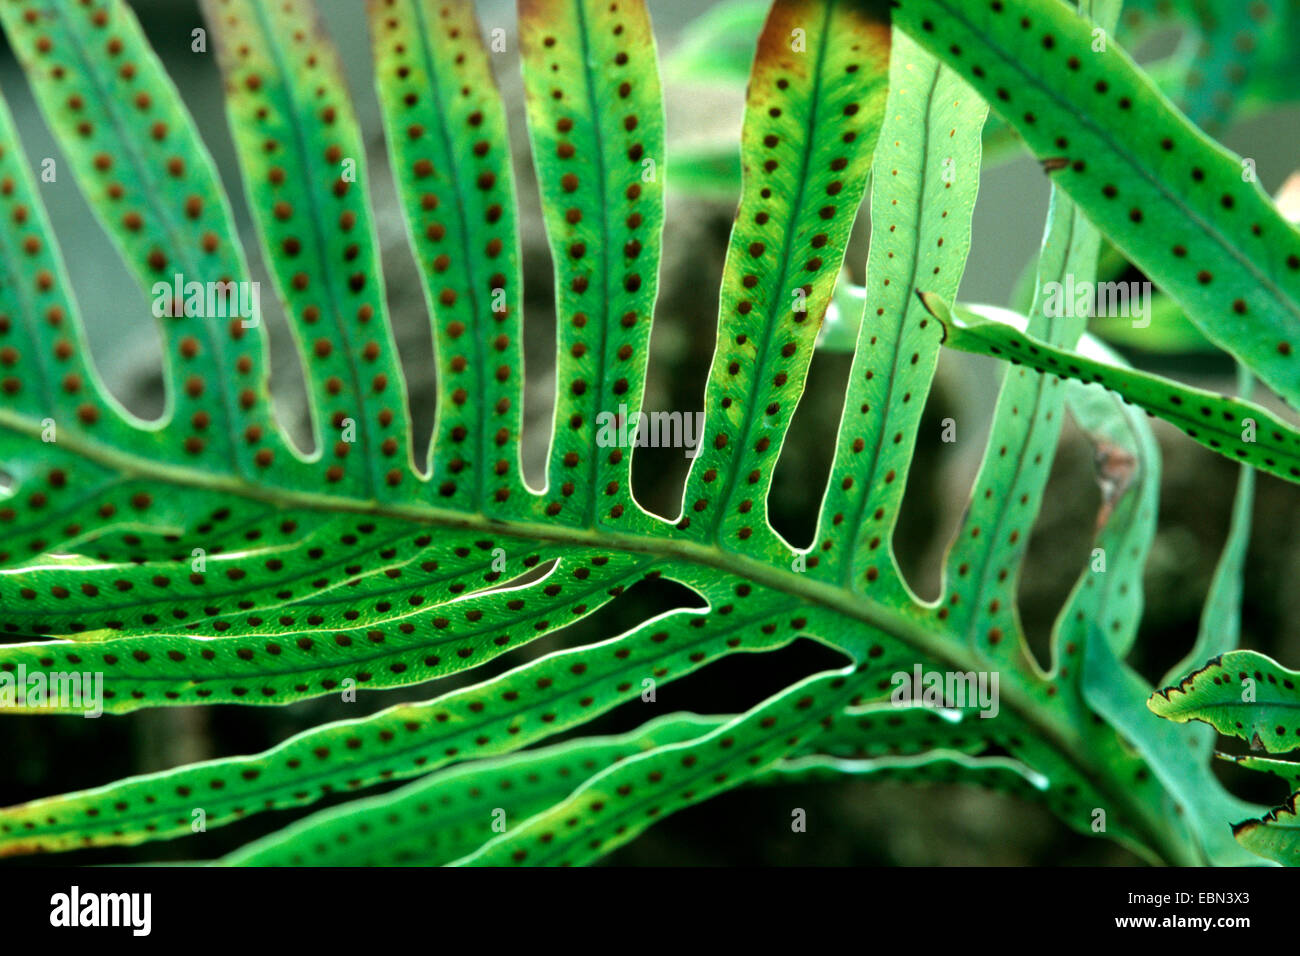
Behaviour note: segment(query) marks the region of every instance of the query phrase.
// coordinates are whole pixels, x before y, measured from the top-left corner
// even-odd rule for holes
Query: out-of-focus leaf
[[[686,146],[674,150],[670,156],[669,191],[716,201],[736,202],[739,196],[741,177],[741,155],[733,142]]]
[[[1219,350],[1197,327],[1188,320],[1182,308],[1169,296],[1157,293],[1149,299],[1146,308],[1147,314],[1139,319],[1109,316],[1095,317],[1090,321],[1090,328],[1103,339],[1126,348],[1161,354],[1181,355],[1190,354],[1218,354]]]
[[[853,283],[845,269],[839,277],[815,346],[819,351],[852,355],[856,349],[866,301],[867,291],[865,287]]]
[[[770,6],[766,0],[724,0],[697,18],[683,31],[677,47],[664,61],[663,67],[666,80],[680,82],[728,84],[743,87],[748,78],[758,39]],[[739,189],[739,174],[735,180],[735,188]]]
[[[1023,799],[1038,800],[1048,785],[1045,779],[1020,761],[1004,757],[973,757],[956,751],[936,750],[912,756],[857,760],[818,756],[798,758],[783,762],[756,780],[756,784],[791,784],[831,781],[844,778],[867,778],[916,784],[939,784],[954,783],[974,786],[1014,795]]]
[[[1146,759],[1176,801],[1173,813],[1186,813],[1197,832],[1208,863],[1215,865],[1241,865],[1254,862],[1232,838],[1231,824],[1245,816],[1260,813],[1262,809],[1232,796],[1218,784],[1210,769],[1208,758],[1195,739],[1170,723],[1157,719],[1143,705],[1153,688],[1115,654],[1105,637],[1094,630],[1086,644],[1083,685],[1085,698],[1094,709],[1121,732]]]

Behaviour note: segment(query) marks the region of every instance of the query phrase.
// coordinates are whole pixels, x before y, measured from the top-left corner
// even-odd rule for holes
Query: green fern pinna
[[[1077,832],[1117,840],[1151,862],[1256,862],[1229,827],[1264,812],[1224,791],[1210,771],[1211,743],[1147,712],[1151,687],[1124,663],[1142,614],[1141,571],[1154,534],[1160,459],[1145,417],[1098,382],[1244,464],[1234,527],[1189,667],[1234,646],[1253,465],[1293,481],[1300,473],[1297,431],[1256,406],[1136,373],[1045,302],[1051,283],[1095,277],[1101,233],[1173,297],[1196,327],[1291,403],[1300,397],[1300,236],[1231,155],[1195,127],[1109,37],[1120,14],[1115,0],[775,0],[751,64],[741,144],[741,196],[727,254],[704,421],[676,520],[652,516],[631,496],[628,430],[641,413],[664,221],[664,119],[655,43],[643,0],[520,0],[518,22],[528,126],[556,281],[555,416],[543,490],[525,484],[520,465],[523,323],[519,239],[506,114],[470,0],[369,0],[367,11],[388,155],[433,327],[438,414],[428,461],[416,461],[403,377],[389,324],[362,138],[337,58],[309,0],[204,0],[247,200],[264,260],[302,358],[316,451],[306,456],[279,429],[268,396],[266,343],[258,311],[226,308],[251,274],[214,166],[193,122],[124,0],[0,0],[0,20],[85,199],[158,309],[167,403],[160,421],[139,421],[109,396],[94,371],[33,164],[0,106],[0,460],[9,483],[0,511],[0,688],[12,710],[77,712],[67,682],[95,674],[109,716],[158,706],[268,705],[424,683],[469,670],[591,614],[646,577],[677,581],[703,599],[595,644],[546,654],[495,677],[299,734],[264,752],[192,764],[0,810],[0,855],[166,841],[259,814],[406,779],[408,785],[313,814],[222,859],[228,864],[587,864],[675,811],[737,786],[844,775],[988,785],[1044,804]],[[918,599],[901,576],[891,542],[938,354],[944,344],[1010,359],[984,460],[933,603]],[[767,521],[770,484],[864,196],[872,214],[865,304],[816,536],[809,549],[792,548]],[[955,305],[979,178],[987,102],[1038,157],[1055,187],[1031,304],[1022,318]],[[1028,652],[1015,601],[1025,550],[1066,409],[1106,453],[1112,472],[1094,555],[1060,613],[1046,669]],[[625,736],[552,738],[728,655],[780,649],[802,636],[841,651],[849,664],[802,679],[740,715],[659,715]],[[996,676],[995,708],[893,701],[894,675],[914,670]],[[1294,10],[1280,2],[1252,4],[1276,21]],[[1260,438],[1246,444],[1237,420],[1254,415]]]

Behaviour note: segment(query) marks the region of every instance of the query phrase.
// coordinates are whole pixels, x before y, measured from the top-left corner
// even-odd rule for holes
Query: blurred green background
[[[1107,841],[1074,834],[1040,808],[968,788],[848,782],[741,790],[672,816],[608,859],[613,864],[702,865],[845,864],[1135,864],[1137,858]],[[364,694],[352,705],[328,698],[280,708],[187,708],[100,719],[6,717],[0,735],[0,806],[205,758],[261,750],[320,722],[361,716],[403,700],[422,699],[472,680],[464,675],[430,686]],[[738,142],[744,87],[667,82],[668,213],[646,409],[699,410],[717,322],[717,292],[735,202],[685,196],[673,187],[673,149]],[[1159,533],[1145,577],[1147,609],[1133,662],[1152,681],[1181,657],[1194,638],[1199,611],[1227,526],[1236,468],[1157,421],[1155,428],[1165,456]],[[940,557],[967,501],[1003,369],[993,361],[944,351],[919,440],[896,545],[910,583],[923,598],[937,595]],[[67,175],[42,188],[85,314],[93,352],[112,391],[139,415],[157,415],[162,407],[158,343],[149,307]],[[371,152],[369,167],[394,324],[410,390],[417,440],[426,441],[434,416],[429,326],[383,151],[361,0],[318,0],[343,57]],[[553,349],[552,279],[526,138],[511,2],[483,0],[477,5],[484,30],[503,26],[511,40],[496,66],[513,125],[524,250],[527,369],[525,464],[532,484],[540,486],[551,420]],[[1020,608],[1033,647],[1043,660],[1052,621],[1088,554],[1099,501],[1088,442],[1067,424],[1026,564]],[[1261,475],[1246,574],[1243,644],[1300,666],[1300,643],[1291,624],[1300,614],[1300,539],[1294,535],[1300,504],[1295,488]],[[962,298],[1004,305],[1040,241],[1048,196],[1047,178],[1026,154],[985,171]],[[656,703],[631,702],[581,729],[582,734],[620,732],[673,709],[717,714],[744,709],[807,673],[838,663],[838,656],[806,639],[779,653],[732,657],[660,689]],[[772,486],[773,522],[794,546],[809,543],[827,474],[850,358],[819,353]],[[136,0],[132,4],[195,116],[222,171],[249,253],[256,247],[226,124],[214,57],[190,52],[191,31],[202,24],[195,0]],[[477,679],[557,648],[598,640],[670,607],[701,602],[681,587],[650,581],[590,618],[472,672]],[[1300,107],[1291,105],[1231,126],[1221,138],[1236,152],[1254,158],[1263,187],[1272,193],[1300,163]],[[62,856],[49,862],[76,863],[210,859],[310,811],[274,813],[180,841]],[[674,517],[688,460],[672,449],[642,449],[634,459],[635,494],[652,511]],[[0,86],[12,106],[31,161],[58,154],[7,47],[0,46]],[[301,376],[281,315],[267,309],[274,356],[273,385],[283,420],[302,435]],[[1233,364],[1223,356],[1129,355],[1139,364],[1203,387],[1232,390]],[[687,24],[711,5],[700,0],[648,0],[663,55],[672,52]],[[1241,795],[1275,803],[1280,796],[1257,776],[1226,768],[1226,778]],[[856,282],[863,281],[869,224],[863,211],[846,262]],[[958,422],[957,443],[939,441],[942,418]],[[807,810],[808,832],[792,833],[793,808]],[[1174,40],[1155,38],[1152,57]]]

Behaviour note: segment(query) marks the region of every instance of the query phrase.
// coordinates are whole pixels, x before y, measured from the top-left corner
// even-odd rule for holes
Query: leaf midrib
[[[471,250],[472,235],[465,203],[460,166],[455,153],[453,136],[449,128],[449,118],[442,92],[442,81],[431,49],[433,33],[425,15],[424,0],[412,0],[413,19],[420,36],[421,59],[432,91],[433,101],[439,105],[436,110],[438,134],[448,161],[447,175],[455,198],[454,206],[470,275],[467,283],[470,311],[475,323],[487,319],[482,313],[479,286],[478,258]],[[490,457],[487,444],[485,419],[488,406],[486,376],[487,363],[483,348],[484,329],[471,335],[476,389],[479,394],[474,422],[474,447],[478,456],[477,467],[472,467],[474,505],[481,508],[484,504],[483,493],[484,477]],[[428,270],[422,267],[421,271],[427,287],[431,285]],[[428,297],[431,315],[437,317],[431,293]],[[425,266],[418,250],[413,246],[415,257]],[[440,433],[441,421],[435,424],[435,437]],[[398,152],[390,146],[391,155],[396,158]],[[431,446],[429,453],[431,460],[436,449]]]
[[[276,505],[335,512],[380,515],[423,525],[475,529],[529,539],[651,554],[712,569],[726,576],[755,582],[791,597],[796,604],[809,603],[892,636],[922,654],[958,670],[978,670],[980,664],[952,632],[927,629],[910,616],[825,583],[675,535],[670,521],[645,513],[667,532],[663,538],[518,521],[510,522],[478,514],[449,511],[420,503],[404,504],[363,500],[256,485],[232,476],[207,474],[188,468],[143,460],[70,435],[63,445],[116,469],[161,481],[228,493]],[[1122,804],[1127,803],[1123,792],[1109,792],[1104,774],[1096,774],[1067,728],[1060,727],[1015,680],[1002,685],[1002,701],[1097,788]],[[0,426],[37,434],[39,428],[0,408]],[[1153,845],[1161,846],[1158,834],[1151,834]]]
[[[905,615],[877,603],[747,557],[678,536],[671,522],[643,510],[643,514],[665,532],[663,537],[523,521],[502,520],[479,513],[457,512],[414,501],[403,503],[361,499],[254,484],[237,476],[206,473],[189,467],[147,460],[71,434],[59,443],[74,452],[131,477],[236,496],[282,508],[298,508],[330,513],[374,515],[429,526],[479,530],[523,539],[648,554],[710,568],[730,577],[746,579],[860,621],[939,657],[951,657],[954,649],[943,645],[938,633],[929,631]],[[39,435],[40,425],[4,409],[0,409],[0,427],[31,435]]]
[[[600,321],[596,323],[600,345],[593,351],[602,358],[595,372],[596,385],[591,390],[594,403],[599,403],[599,396],[604,396],[607,372],[610,367],[608,351],[612,296],[609,254],[611,240],[609,195],[601,110],[596,91],[591,60],[591,42],[585,0],[579,0],[574,4],[583,67],[584,87],[590,110],[592,137],[594,145],[596,192],[599,199],[601,236],[599,256],[603,294],[599,304]],[[585,456],[588,475],[588,487],[591,491],[584,519],[585,526],[594,527],[596,523],[597,499],[596,490],[599,486],[601,456],[593,450]],[[561,365],[557,361],[557,377]]]
[[[380,484],[375,473],[380,462],[372,449],[371,419],[350,336],[345,326],[337,281],[337,272],[322,225],[323,221],[319,191],[309,186],[303,192],[308,210],[308,222],[320,267],[327,280],[323,282],[329,301],[331,314],[340,342],[350,346],[344,349],[353,397],[362,420],[357,431],[365,462],[365,490],[371,494]],[[299,169],[309,184],[317,181],[314,174],[319,164],[309,145],[302,118],[302,106],[296,94],[294,82],[264,3],[254,0],[250,5],[255,12],[258,28],[265,36],[263,47],[280,77],[286,108],[284,112],[300,160]],[[331,444],[326,440],[326,420],[315,402],[309,402],[316,424],[317,453],[313,460],[325,460]],[[358,171],[356,187],[363,191],[361,223],[367,229],[371,229],[369,204],[364,195],[363,155],[355,158]],[[378,326],[382,328],[390,328],[384,297],[380,296],[376,305]],[[271,262],[281,258],[273,252],[265,230],[259,230],[267,259]],[[379,263],[372,250],[370,276],[382,281]],[[232,113],[231,126],[238,123]],[[228,99],[227,103],[233,107],[234,99]]]
[[[778,329],[784,294],[789,281],[793,247],[811,175],[810,167],[814,148],[820,146],[817,120],[822,98],[822,85],[826,54],[831,45],[830,28],[832,16],[840,0],[828,0],[824,3],[809,97],[810,108],[802,131],[804,135],[797,190],[791,200],[779,263],[779,270],[765,313],[765,318],[755,355],[744,407],[747,412],[734,460],[724,476],[720,498],[721,506],[715,509],[709,525],[708,539],[718,543],[723,522],[733,512],[732,503],[741,471],[740,464],[750,448],[756,425],[763,419],[763,410],[757,401],[760,389],[769,380],[766,371],[773,340]],[[767,495],[762,495],[759,515],[775,540],[782,540],[767,521],[768,506]],[[748,187],[751,194],[757,183],[749,182]],[[739,258],[741,247],[734,247]],[[742,194],[741,211],[745,208]],[[747,104],[746,113],[752,108]]]
[[[915,192],[914,215],[915,228],[910,246],[910,262],[898,332],[892,351],[889,374],[886,387],[883,417],[878,426],[868,473],[870,483],[864,482],[869,490],[875,488],[882,459],[885,436],[893,419],[894,407],[893,402],[907,318],[918,304],[908,291],[916,287],[917,272],[922,252],[921,245],[924,228],[923,220],[926,184],[929,179],[929,165],[925,160],[928,154],[931,135],[933,101],[944,65],[936,61],[922,110],[924,120],[919,144],[922,161],[918,169],[919,179]],[[855,559],[861,553],[855,539],[853,551],[847,554],[845,549],[837,549],[837,560],[841,562],[840,586],[849,588],[857,567]],[[860,535],[865,531],[864,517],[871,495],[863,492],[853,508],[853,518],[849,525]],[[888,566],[897,586],[903,587],[904,583],[897,571],[897,557]],[[866,329],[869,294],[863,305],[859,329]],[[886,517],[896,520],[898,505],[894,506],[894,514]],[[888,553],[893,557],[892,532]],[[871,276],[868,276],[868,290],[872,287]]]

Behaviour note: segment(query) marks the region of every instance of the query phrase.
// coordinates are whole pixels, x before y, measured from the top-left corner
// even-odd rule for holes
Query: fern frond
[[[924,300],[948,331],[945,343],[956,349],[999,358],[1041,372],[1045,381],[1059,381],[1067,377],[1112,389],[1132,403],[1180,428],[1189,438],[1214,451],[1290,482],[1300,482],[1300,431],[1270,411],[1254,403],[1179,384],[1156,375],[1114,365],[1052,345],[1012,325],[1000,321],[974,320],[963,324],[954,320],[951,310],[935,297],[925,296]]]
[[[703,735],[723,722],[723,718],[671,715],[651,721],[634,733],[608,738],[587,738],[493,760],[477,761],[432,775],[385,796],[349,803],[314,815],[223,858],[220,863],[233,866],[316,865],[353,866],[398,865],[440,866],[471,852],[515,820],[523,820],[565,798],[585,778],[646,750]]]
[[[1245,363],[1293,406],[1300,404],[1299,352],[1293,331],[1300,322],[1300,231],[1283,217],[1253,177],[1243,176],[1243,160],[1207,138],[1173,107],[1119,46],[1110,41],[1094,51],[1093,26],[1057,0],[1009,0],[1005,3],[963,3],[956,0],[898,0],[894,19],[947,64],[960,72],[1018,132],[1054,180],[1137,266],[1180,302],[1189,317],[1213,342]]]
[[[821,510],[817,538],[806,561],[810,574],[897,604],[910,600],[893,557],[892,541],[921,417],[937,361],[941,332],[909,292],[918,282],[955,291],[965,266],[980,165],[980,132],[988,108],[962,80],[902,34],[896,34],[891,69],[890,99],[879,146],[871,199],[872,234],[856,349],[829,484]]]
[[[178,284],[248,282],[248,270],[216,168],[174,86],[127,4],[43,4],[20,2],[0,5],[0,20],[27,74],[37,101],[87,201],[143,289],[150,293],[162,338],[167,410],[144,454],[190,467],[245,477],[265,473],[257,463],[259,451],[283,456],[269,412],[264,343],[259,331],[260,314],[213,314],[171,294]],[[130,447],[111,410],[87,383],[75,415],[54,416],[71,432],[74,428],[114,448]],[[100,508],[120,508],[121,503],[103,495]],[[85,374],[70,367],[63,372],[66,391],[71,377]],[[67,311],[67,303],[50,303],[43,307]],[[247,441],[248,434],[259,434],[265,441]],[[18,142],[8,129],[5,143]]]
[[[315,448],[299,449],[278,426],[267,394],[261,316],[216,315],[201,301],[162,314],[169,410],[158,423],[135,420],[100,385],[37,187],[6,109],[0,110],[0,462],[7,480],[0,514],[0,705],[30,714],[85,710],[83,699],[17,687],[18,674],[54,685],[81,671],[103,677],[105,711],[220,703],[266,706],[424,683],[471,670],[587,618],[645,579],[677,582],[699,598],[599,641],[543,654],[494,676],[362,717],[316,726],[262,752],[189,764],[0,810],[0,855],[131,845],[188,835],[197,809],[209,827],[417,776],[406,788],[320,812],[217,862],[590,863],[675,811],[733,787],[826,775],[973,782],[1042,802],[1079,834],[1103,833],[1153,862],[1221,861],[1228,817],[1242,810],[1201,763],[1180,764],[1170,734],[1141,725],[1142,680],[1123,663],[1142,613],[1141,572],[1153,536],[1160,461],[1145,421],[1100,391],[1014,368],[1003,383],[986,453],[933,604],[918,599],[901,576],[892,538],[941,344],[1040,350],[1043,367],[1074,359],[1084,322],[1047,308],[1049,284],[1094,276],[1101,230],[1160,281],[1191,318],[1285,396],[1296,398],[1283,333],[1300,307],[1290,259],[1300,240],[1259,191],[1229,180],[1235,159],[1197,134],[1115,48],[1081,65],[1090,24],[1053,0],[958,6],[946,0],[776,0],[764,22],[750,76],[741,142],[742,193],[728,248],[702,423],[674,436],[693,458],[678,516],[660,519],[632,497],[631,458],[647,422],[642,407],[664,227],[665,126],[654,36],[641,0],[520,0],[520,40],[529,134],[556,279],[556,410],[543,490],[529,488],[521,470],[523,291],[507,113],[469,0],[371,0],[367,12],[378,97],[398,199],[432,327],[439,403],[429,459],[420,464],[385,295],[363,138],[339,61],[309,1],[203,0],[226,85],[227,113],[261,252],[300,351]],[[0,14],[79,184],[138,279],[245,283],[249,275],[214,168],[193,124],[123,0],[74,5],[12,0]],[[987,108],[983,92],[1052,167],[1055,191],[1025,333],[950,322],[968,250]],[[772,476],[802,393],[870,173],[872,231],[865,292],[857,301],[855,356],[813,547],[795,550],[768,522]],[[1015,590],[1067,406],[1113,457],[1097,537],[1114,573],[1095,581],[1086,570],[1056,625],[1050,669],[1034,659],[1019,620]],[[588,737],[531,749],[731,654],[769,652],[805,636],[842,655],[842,666],[801,678],[738,716],[673,715],[618,737]],[[1000,681],[990,703],[898,701],[899,682],[917,670]],[[1203,627],[1235,623],[1244,531],[1234,531]],[[1164,407],[1192,393],[1114,365],[1115,387]],[[1241,458],[1265,471],[1290,468],[1287,425]],[[1175,718],[1228,705],[1191,683],[1162,697]],[[1254,407],[1215,398],[1211,420]],[[1026,29],[1038,42],[1020,59],[1007,52]],[[1092,11],[1109,30],[1119,5],[1106,1]],[[1115,204],[1103,181],[1136,191]],[[1250,488],[1243,482],[1237,524],[1248,517]]]

